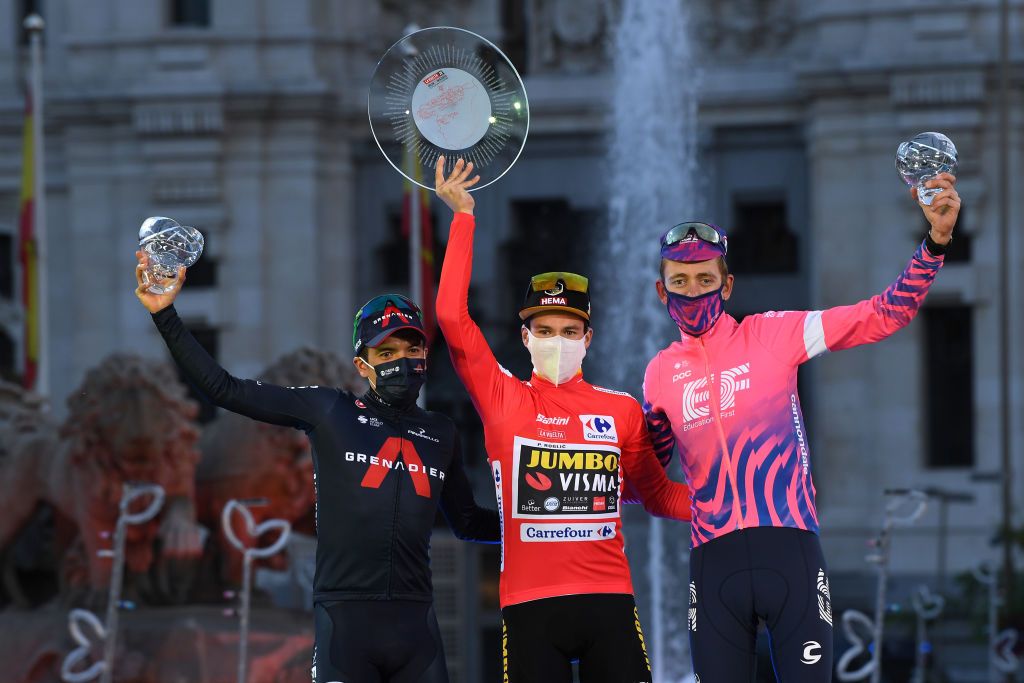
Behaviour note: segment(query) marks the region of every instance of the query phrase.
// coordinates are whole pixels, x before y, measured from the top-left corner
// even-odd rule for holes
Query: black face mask
[[[381,363],[373,367],[376,377],[375,392],[386,402],[397,407],[409,407],[415,403],[421,388],[425,380],[426,362],[425,358],[402,358],[397,360]]]

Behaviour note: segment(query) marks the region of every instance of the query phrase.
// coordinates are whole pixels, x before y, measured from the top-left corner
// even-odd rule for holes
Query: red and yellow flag
[[[33,133],[33,116],[31,96],[26,93],[26,106],[23,137],[23,162],[20,197],[19,238],[19,258],[22,276],[21,288],[24,317],[24,351],[23,386],[30,389],[35,388],[37,379],[40,348],[38,270],[38,254],[34,221],[35,197],[35,167]]]
[[[407,180],[404,183],[402,218],[402,234],[406,239],[411,236],[413,201],[414,192],[419,192],[420,246],[420,279],[418,296],[420,300],[415,302],[422,309],[424,330],[426,334],[428,344],[432,342],[436,334],[435,300],[436,296],[435,263],[432,223],[432,215],[430,209],[431,192]],[[411,176],[421,181],[422,177],[422,167],[415,155],[407,150],[405,156],[405,167]]]

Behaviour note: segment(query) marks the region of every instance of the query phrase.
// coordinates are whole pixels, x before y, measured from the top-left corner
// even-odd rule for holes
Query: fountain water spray
[[[697,91],[698,75],[689,34],[687,3],[624,0],[614,39],[611,137],[608,162],[608,238],[597,260],[611,271],[593,279],[615,284],[595,293],[596,309],[609,324],[601,328],[601,340],[596,349],[595,377],[613,387],[638,393],[647,361],[678,334],[656,297],[653,284],[657,274],[658,237],[671,225],[697,216],[698,207],[695,188]],[[629,548],[633,567],[648,566],[647,575],[634,574],[638,602],[647,627],[655,683],[677,683],[691,677],[687,624],[689,531],[684,525],[627,514],[624,518],[629,538],[640,543]]]

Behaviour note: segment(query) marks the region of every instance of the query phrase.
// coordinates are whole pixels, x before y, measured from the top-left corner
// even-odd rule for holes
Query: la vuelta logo
[[[421,459],[413,444],[398,437],[389,437],[375,456],[369,456],[369,467],[361,482],[361,487],[378,489],[391,470],[406,470],[411,478],[417,495],[429,498],[431,494],[429,476],[444,480],[444,472],[432,467],[424,467]]]

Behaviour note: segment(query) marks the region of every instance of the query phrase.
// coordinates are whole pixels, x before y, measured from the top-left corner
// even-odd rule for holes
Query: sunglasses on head
[[[589,283],[588,278],[577,274],[565,272],[550,272],[536,275],[531,278],[530,289],[535,292],[543,291],[553,295],[560,294],[564,289],[577,292],[587,293]]]
[[[701,222],[686,222],[672,227],[665,235],[662,240],[661,247],[664,248],[687,240],[688,236],[692,233],[699,239],[708,243],[721,246],[723,253],[727,253],[728,239],[712,225]]]
[[[400,313],[409,316],[414,316],[422,322],[422,313],[418,306],[404,296],[393,295],[382,295],[375,297],[364,304],[356,313],[353,324],[353,344],[358,337],[359,326],[362,321],[382,313],[391,307]]]

